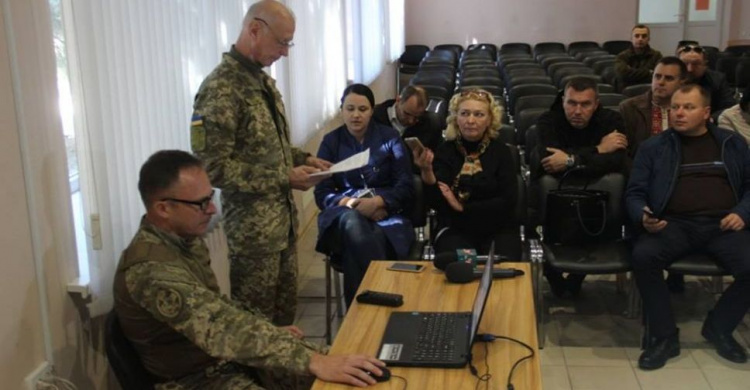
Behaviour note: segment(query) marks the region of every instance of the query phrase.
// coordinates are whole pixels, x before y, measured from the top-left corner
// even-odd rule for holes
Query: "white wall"
[[[629,39],[630,31],[637,17],[637,0],[622,0],[614,1],[592,0],[468,0],[461,1],[442,0],[408,0],[406,4],[406,44],[425,44],[431,47],[444,43],[457,43],[465,46],[475,40],[479,43],[490,42],[498,45],[508,42],[525,42],[533,44],[544,41],[559,41],[565,43],[581,40],[592,40],[600,42],[611,40]]]

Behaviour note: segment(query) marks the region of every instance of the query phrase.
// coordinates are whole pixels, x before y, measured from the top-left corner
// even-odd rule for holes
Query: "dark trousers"
[[[667,337],[675,332],[676,328],[674,316],[670,306],[670,295],[662,271],[673,262],[691,253],[702,252],[709,255],[734,276],[735,281],[724,292],[711,313],[711,321],[716,330],[723,333],[731,333],[742,319],[750,307],[750,231],[721,231],[719,227],[720,218],[697,217],[689,218],[667,218],[668,223],[664,229],[656,233],[643,233],[634,244],[632,259],[634,276],[642,297],[646,325],[651,336],[657,338]]]
[[[328,229],[326,234],[330,234],[333,252],[340,255],[340,264],[344,277],[344,296],[347,307],[350,307],[353,300],[369,265],[372,260],[384,260],[395,259],[396,255],[385,234],[377,223],[365,217],[356,210],[348,210],[340,215],[335,223]]]
[[[477,254],[484,255],[488,254],[492,241],[495,241],[495,254],[506,257],[510,261],[521,261],[521,244],[519,227],[513,227],[496,233],[487,235],[474,235],[466,233],[454,228],[450,228],[442,232],[435,243],[435,253],[439,253],[448,252],[455,253],[456,249],[476,249]]]

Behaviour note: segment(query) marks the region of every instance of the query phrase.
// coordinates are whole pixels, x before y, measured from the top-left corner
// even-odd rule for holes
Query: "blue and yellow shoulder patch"
[[[204,150],[206,145],[206,134],[204,126],[203,116],[198,114],[193,114],[191,121],[191,147],[193,152],[200,152]]]

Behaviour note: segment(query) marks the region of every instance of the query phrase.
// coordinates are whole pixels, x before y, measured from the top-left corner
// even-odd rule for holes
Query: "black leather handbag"
[[[547,195],[546,213],[544,221],[544,242],[552,244],[578,244],[595,242],[604,237],[607,225],[607,216],[609,197],[609,191],[587,189],[588,181],[580,188],[563,188],[563,184],[569,173],[578,170],[574,169],[565,173],[559,182],[558,189],[549,191]]]

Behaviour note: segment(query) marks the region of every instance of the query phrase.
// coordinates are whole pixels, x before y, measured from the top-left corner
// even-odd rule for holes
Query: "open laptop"
[[[464,367],[469,361],[471,356],[471,348],[483,313],[493,280],[492,271],[495,259],[494,241],[493,241],[475,299],[472,312],[392,312],[388,321],[377,357],[391,366],[454,368]]]

